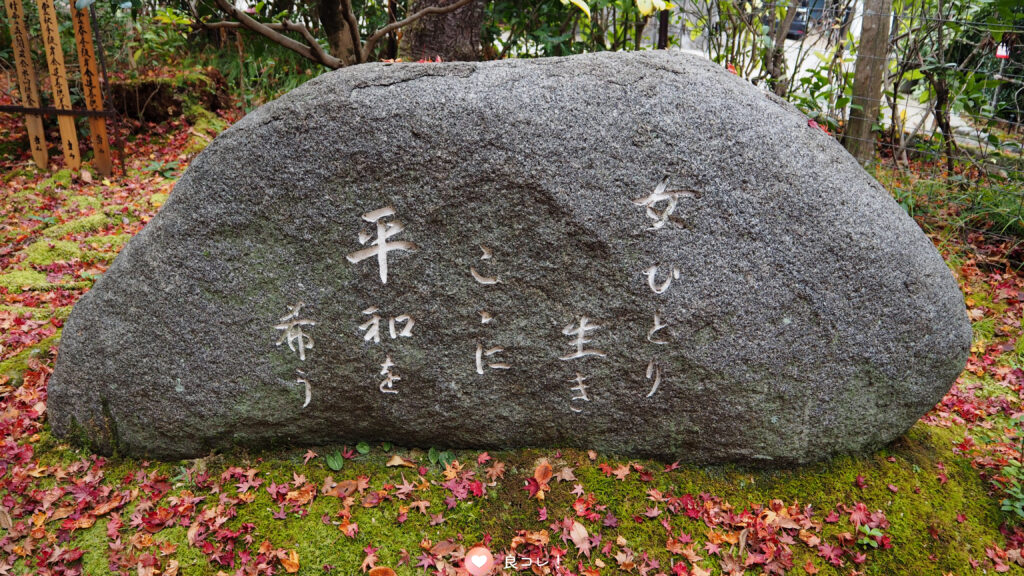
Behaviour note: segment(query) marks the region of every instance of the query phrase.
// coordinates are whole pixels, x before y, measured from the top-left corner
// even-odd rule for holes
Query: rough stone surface
[[[97,450],[170,459],[241,447],[389,440],[401,445],[470,447],[571,446],[700,462],[792,463],[877,447],[901,434],[942,397],[964,365],[971,336],[961,293],[936,249],[892,199],[838,144],[796,111],[708,62],[678,54],[637,53],[475,64],[370,64],[326,74],[247,116],[215,140],[191,165],[156,218],[132,241],[69,316],[50,388],[49,416],[57,434],[87,438]],[[394,211],[377,222],[406,227],[388,238],[386,284],[375,256],[352,263],[379,236],[372,212],[388,207]],[[291,319],[316,322],[292,326],[314,340],[312,348],[277,343]],[[584,316],[587,328],[582,358],[571,333]],[[366,338],[374,306],[380,319],[379,343]]]

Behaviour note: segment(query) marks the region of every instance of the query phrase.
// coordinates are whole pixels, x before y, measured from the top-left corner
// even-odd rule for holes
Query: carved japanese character
[[[303,331],[302,326],[313,326],[317,323],[311,320],[299,318],[300,311],[304,304],[300,302],[296,305],[289,308],[289,314],[281,318],[279,324],[274,327],[282,332],[276,343],[277,347],[286,342],[290,350],[298,352],[300,360],[305,361],[305,351],[312,349],[314,345],[313,340],[310,336]]]
[[[562,333],[568,336],[577,336],[571,343],[576,347],[576,351],[565,356],[560,357],[561,360],[569,360],[581,358],[588,356],[606,357],[605,353],[599,350],[587,349],[584,347],[592,341],[587,338],[587,333],[600,328],[600,326],[595,324],[589,324],[589,320],[586,316],[582,316],[577,324],[570,324],[563,328]]]
[[[411,242],[405,241],[388,242],[388,240],[404,230],[404,224],[398,221],[386,222],[384,218],[394,215],[394,208],[387,207],[365,213],[362,217],[365,221],[376,224],[376,231],[377,235],[369,247],[352,253],[346,256],[348,261],[354,264],[375,256],[378,263],[381,282],[386,284],[388,275],[388,252],[397,250],[406,251],[415,251],[419,248]],[[360,244],[366,244],[372,237],[364,232],[359,235]]]

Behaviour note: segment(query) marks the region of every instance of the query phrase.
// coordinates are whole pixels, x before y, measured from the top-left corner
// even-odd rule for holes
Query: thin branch
[[[282,24],[286,30],[298,32],[307,42],[316,54],[320,63],[326,63],[332,57],[326,53],[306,26],[291,22],[285,19]]]
[[[384,36],[392,31],[410,24],[429,14],[444,14],[458,9],[472,2],[474,0],[459,0],[454,3],[446,6],[432,6],[419,11],[411,15],[400,21],[391,23],[372,34],[366,41],[363,47],[361,61],[367,61],[378,41]]]
[[[318,62],[331,69],[336,69],[345,65],[342,61],[326,54],[315,40],[312,43],[316,48],[301,43],[276,31],[269,25],[259,22],[236,8],[226,0],[215,0],[219,8],[246,28],[260,34],[276,43],[301,55],[312,61]],[[297,30],[301,32],[296,25],[282,24],[283,29],[292,31]],[[313,38],[307,29],[303,35],[307,39]]]
[[[247,28],[237,21],[227,21],[205,22],[200,20],[194,19],[191,25],[193,28],[214,29],[230,29]],[[289,29],[282,24],[276,23],[261,23],[265,26],[273,30],[279,30],[286,31]]]
[[[994,79],[1018,85],[1024,86],[1024,81],[1014,79],[1014,78],[1007,77],[997,73],[993,77]]]

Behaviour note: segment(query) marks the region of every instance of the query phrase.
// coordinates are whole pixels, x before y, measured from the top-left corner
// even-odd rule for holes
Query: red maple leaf
[[[842,559],[843,552],[842,548],[825,543],[818,547],[818,555],[824,558],[833,565],[839,567],[843,566],[844,563]]]
[[[870,514],[866,506],[863,502],[857,502],[854,507],[854,508],[850,513],[850,520],[855,526],[859,526],[868,524],[870,518]]]
[[[530,498],[534,498],[540,490],[540,485],[535,478],[531,477],[524,481],[524,485],[523,489],[528,491]]]

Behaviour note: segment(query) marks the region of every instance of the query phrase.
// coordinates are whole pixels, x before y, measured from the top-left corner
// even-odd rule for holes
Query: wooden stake
[[[75,0],[70,2],[75,37],[87,109],[91,111],[102,111],[104,106],[94,46],[89,9],[79,10],[75,7]],[[90,138],[94,155],[93,164],[100,174],[106,176],[110,175],[112,167],[106,121],[105,117],[89,117]]]
[[[12,40],[15,65],[22,105],[34,108],[40,107],[37,81],[29,47],[29,37],[26,25],[22,0],[5,0],[4,2],[8,17]],[[48,163],[48,154],[42,117],[36,114],[30,114],[25,116],[30,148],[35,164],[44,171]]]
[[[55,0],[37,0],[42,34],[53,93],[54,103],[58,109],[70,110],[71,106],[64,57],[59,34],[57,17],[53,2]],[[67,166],[75,173],[80,169],[81,161],[74,118],[68,115],[58,115],[58,125],[60,129],[61,140]]]

